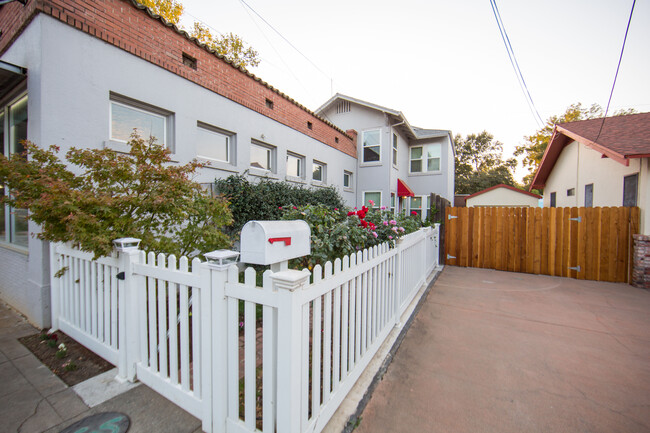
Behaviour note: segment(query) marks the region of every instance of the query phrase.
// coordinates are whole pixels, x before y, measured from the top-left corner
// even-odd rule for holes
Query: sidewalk
[[[91,407],[84,402],[73,388],[69,387],[58,378],[19,342],[18,338],[39,332],[20,315],[4,303],[0,302],[0,418],[0,432],[39,433],[57,433],[72,424],[92,414],[111,411],[123,413],[130,417],[131,424],[128,433],[201,433],[201,422],[144,385],[140,384],[133,388],[104,402]],[[103,388],[97,386],[96,390],[100,392]]]

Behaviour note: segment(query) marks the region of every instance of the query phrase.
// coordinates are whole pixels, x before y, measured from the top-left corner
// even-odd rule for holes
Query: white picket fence
[[[385,244],[316,267],[311,271],[263,272],[261,288],[256,284],[257,276],[253,268],[246,269],[241,283],[237,266],[221,269],[195,259],[190,265],[185,257],[178,259],[136,250],[93,261],[92,256],[62,245],[51,246],[53,327],[62,330],[117,366],[120,376],[129,380],[138,379],[200,419],[206,432],[320,432],[325,426],[437,265],[439,232],[437,227],[424,229],[406,236],[392,250]],[[63,268],[63,276],[54,277]]]

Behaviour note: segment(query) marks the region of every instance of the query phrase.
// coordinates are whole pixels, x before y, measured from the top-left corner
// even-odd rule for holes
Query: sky
[[[331,0],[320,2],[305,0],[181,0],[186,9],[181,24],[188,28],[196,21],[201,21],[215,32],[237,34],[260,53],[261,64],[250,71],[311,110],[315,110],[337,92],[401,111],[412,125],[432,129],[447,129],[464,136],[486,130],[504,145],[504,157],[511,157],[515,147],[540,128],[533,115],[508,58],[489,0],[392,0]],[[542,119],[561,114],[573,103],[607,105],[613,83],[633,0],[497,0],[497,6],[531,97]],[[637,0],[610,109],[633,108],[640,112],[650,112],[650,0]],[[520,179],[529,172],[520,165],[515,177]],[[259,16],[245,6],[245,1]],[[278,35],[262,18],[282,35]]]

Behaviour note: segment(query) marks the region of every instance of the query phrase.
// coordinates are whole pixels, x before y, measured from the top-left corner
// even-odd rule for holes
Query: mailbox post
[[[310,227],[304,220],[294,220],[292,221],[250,221],[244,225],[241,234],[241,262],[253,264],[270,265],[273,273],[288,270],[288,260],[311,254]]]

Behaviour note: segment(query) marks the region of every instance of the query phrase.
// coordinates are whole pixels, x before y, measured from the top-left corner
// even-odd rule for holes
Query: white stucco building
[[[354,129],[358,134],[357,152],[358,156],[357,202],[367,205],[369,200],[373,200],[376,206],[385,206],[398,212],[403,211],[416,212],[425,218],[429,207],[429,194],[435,193],[453,202],[454,194],[455,152],[451,130],[425,129],[412,126],[402,112],[341,94],[336,94],[315,112],[343,129]]]
[[[650,202],[650,112],[629,115],[610,117],[603,119],[593,119],[556,125],[551,139],[532,183],[531,189],[544,189],[543,199],[545,207],[573,207],[638,206],[641,210],[641,230],[643,234],[650,234],[650,216],[647,210]]]
[[[542,196],[507,185],[503,184],[499,184],[477,192],[466,197],[466,207],[537,207]]]

